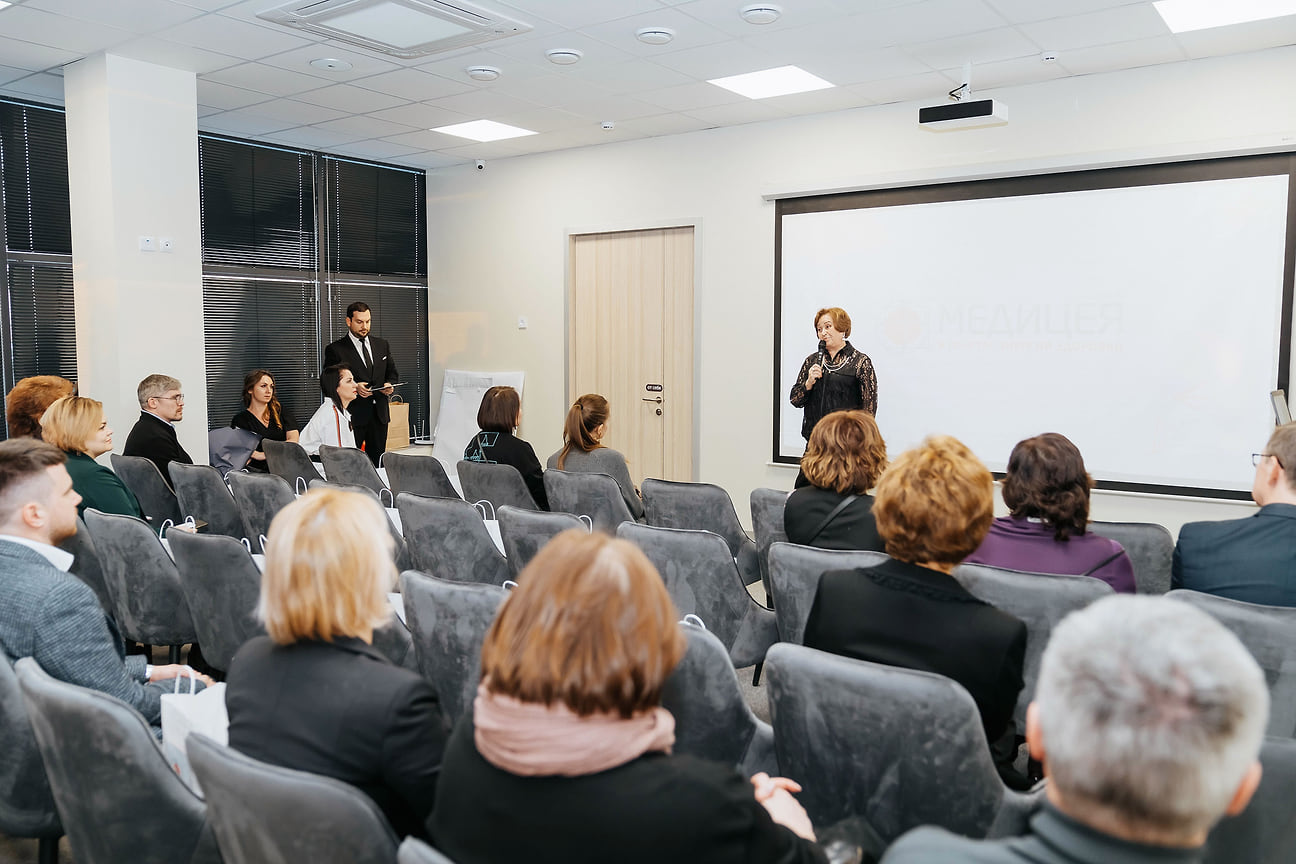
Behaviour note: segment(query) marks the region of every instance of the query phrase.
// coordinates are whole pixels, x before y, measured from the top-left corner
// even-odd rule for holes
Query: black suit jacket
[[[369,334],[368,340],[373,362],[372,367],[367,366],[348,334],[326,346],[324,354],[324,367],[344,362],[351,369],[356,381],[365,383],[372,388],[380,387],[386,383],[399,383],[399,374],[387,341]],[[390,422],[389,397],[381,392],[366,398],[358,397],[348,408],[355,425],[366,426],[374,422],[385,425]]]
[[[873,503],[872,495],[845,496],[829,489],[806,486],[792,492],[787,500],[784,511],[784,528],[790,542],[824,549],[885,551],[885,543],[877,532],[876,523],[871,510]],[[829,524],[815,537],[810,536],[846,496],[856,499],[837,514]]]
[[[1257,604],[1296,607],[1296,505],[1273,503],[1263,507],[1251,517],[1225,521],[1188,523],[1182,526],[1173,556],[1172,587],[1188,589]]]
[[[179,443],[175,428],[169,423],[147,412],[142,412],[139,419],[130,432],[123,449],[123,455],[144,457],[155,463],[163,476],[170,480],[169,463],[175,461],[184,464],[194,464],[192,459]]]
[[[230,746],[263,762],[331,777],[357,786],[380,806],[399,835],[424,833],[422,827],[432,808],[446,738],[435,693],[420,675],[392,664],[380,651],[356,638],[337,638],[332,643],[309,640],[281,647],[264,636],[252,639],[238,651],[228,671],[226,696]]]

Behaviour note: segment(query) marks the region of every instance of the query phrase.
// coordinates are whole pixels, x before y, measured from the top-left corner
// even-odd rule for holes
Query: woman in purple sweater
[[[1018,442],[1011,453],[1001,494],[1012,515],[996,519],[979,548],[965,561],[998,567],[1038,573],[1093,576],[1109,583],[1116,592],[1134,593],[1135,584],[1131,560],[1117,541],[1086,532],[1092,478],[1087,474],[1081,453],[1069,439],[1059,433],[1047,433]]]

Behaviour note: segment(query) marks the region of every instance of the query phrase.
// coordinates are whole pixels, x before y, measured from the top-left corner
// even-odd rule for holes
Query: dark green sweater
[[[113,471],[97,462],[85,453],[74,451],[66,451],[67,458],[66,468],[72,480],[74,489],[83,498],[77,509],[81,516],[87,507],[108,513],[127,515],[143,518],[143,514],[135,496]]]

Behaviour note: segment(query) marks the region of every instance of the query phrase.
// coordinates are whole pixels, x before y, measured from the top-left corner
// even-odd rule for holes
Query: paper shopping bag
[[[192,732],[199,732],[222,744],[228,744],[228,717],[225,704],[225,683],[218,683],[198,693],[179,692],[181,677],[176,678],[176,692],[163,694],[161,698],[161,719],[163,734],[163,752],[169,763],[184,782],[197,794],[202,794],[187,757],[185,741]]]

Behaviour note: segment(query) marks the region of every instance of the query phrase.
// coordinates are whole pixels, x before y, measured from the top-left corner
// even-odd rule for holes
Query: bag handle
[[[855,495],[845,498],[837,504],[819,524],[810,536],[805,545],[810,545],[837,516],[852,503],[862,496]]]
[[[186,695],[192,695],[196,693],[196,688],[197,680],[195,671],[189,665],[183,667],[181,674],[175,676],[173,694],[181,694],[180,686],[182,679],[187,677],[190,683],[189,691]]]

